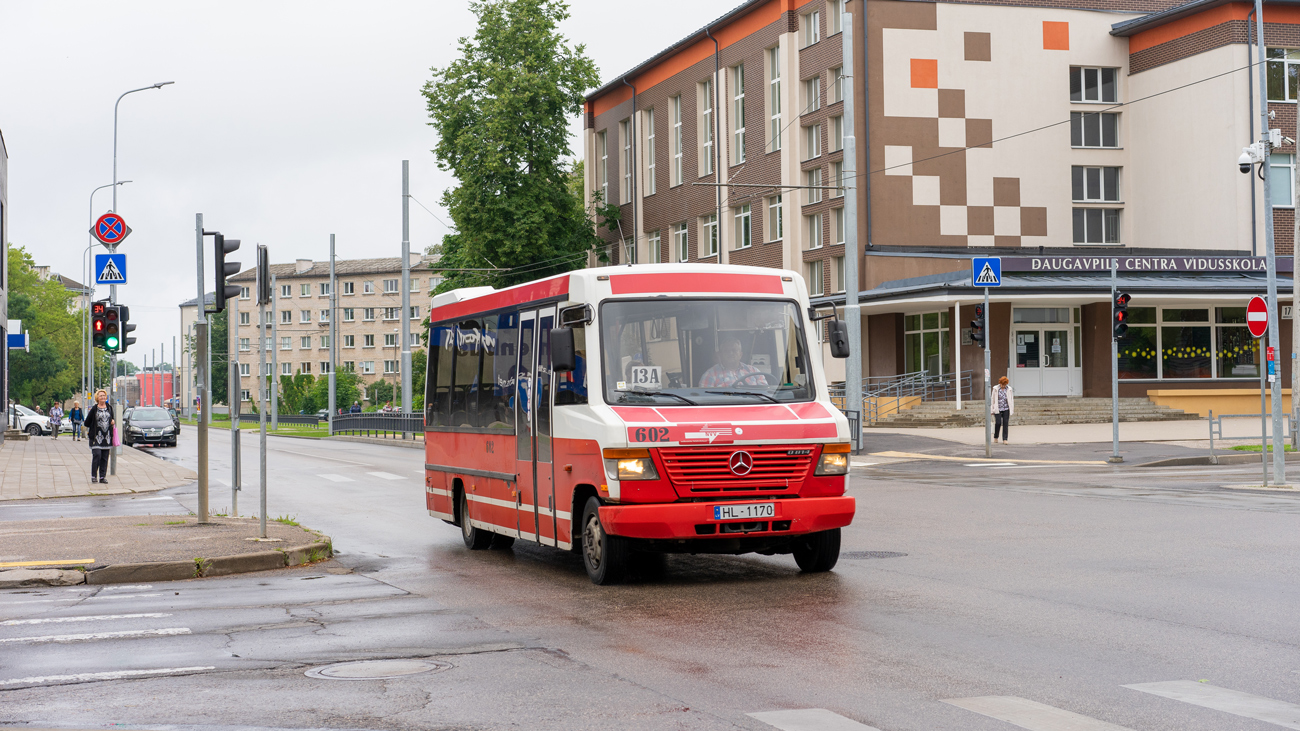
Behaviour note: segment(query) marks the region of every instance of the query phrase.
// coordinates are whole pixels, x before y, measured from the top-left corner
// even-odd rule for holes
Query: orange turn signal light
[[[648,458],[650,455],[649,450],[644,448],[637,448],[627,449],[609,448],[603,450],[603,458],[609,459]]]
[[[824,445],[823,450],[823,454],[836,453],[849,453],[851,450],[851,445],[848,443],[833,443]]]

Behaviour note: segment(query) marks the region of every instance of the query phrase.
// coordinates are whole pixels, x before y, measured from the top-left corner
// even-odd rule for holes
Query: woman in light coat
[[[1014,394],[1007,377],[1003,375],[992,389],[988,402],[990,414],[995,419],[992,437],[995,442],[998,438],[1000,428],[1004,445],[1008,443],[1009,433],[1009,420],[1014,410]]]

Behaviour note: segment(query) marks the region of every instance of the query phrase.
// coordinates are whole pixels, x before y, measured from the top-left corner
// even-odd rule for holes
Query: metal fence
[[[1221,414],[1216,417],[1211,409],[1208,413],[1209,425],[1210,458],[1211,464],[1219,464],[1215,450],[1215,440],[1224,441],[1223,430],[1223,419],[1252,419],[1261,421],[1261,434],[1253,434],[1232,437],[1233,440],[1252,439],[1261,441],[1270,436],[1269,431],[1272,422],[1271,414]],[[1283,421],[1283,442],[1289,441],[1294,450],[1297,436],[1297,416],[1292,414],[1285,414]],[[1270,452],[1263,450],[1262,461],[1267,462],[1270,458]]]
[[[867,424],[872,424],[901,410],[915,401],[954,401],[960,392],[963,401],[971,401],[973,371],[967,370],[962,372],[936,375],[920,371],[891,376],[865,377],[862,382],[863,399],[861,414]],[[842,383],[830,385],[830,396],[833,403],[843,412],[850,406],[846,402],[846,386]]]
[[[333,434],[343,433],[352,435],[377,436],[388,438],[413,438],[417,434],[424,434],[424,413],[389,413],[373,412],[371,413],[347,413],[335,416],[333,422]]]
[[[276,419],[279,424],[305,425],[314,428],[319,428],[323,420],[314,415],[277,415]],[[260,417],[257,413],[250,414],[242,413],[237,416],[241,422],[259,422]],[[268,413],[267,418],[269,424],[271,421],[271,417]]]

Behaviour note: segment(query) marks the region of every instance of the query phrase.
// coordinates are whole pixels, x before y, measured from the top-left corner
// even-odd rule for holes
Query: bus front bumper
[[[607,533],[630,538],[653,539],[691,539],[745,535],[798,535],[844,527],[851,523],[855,513],[855,498],[847,496],[756,501],[774,503],[774,515],[770,517],[728,520],[715,520],[715,506],[743,504],[748,501],[676,503],[641,505],[606,505],[599,509],[601,523]]]

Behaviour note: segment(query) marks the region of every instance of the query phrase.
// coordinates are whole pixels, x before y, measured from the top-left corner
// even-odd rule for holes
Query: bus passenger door
[[[535,417],[536,343],[536,311],[520,312],[519,332],[513,400],[514,404],[517,440],[516,471],[518,476],[514,498],[516,507],[516,518],[519,537],[537,541],[537,533],[535,501],[536,490],[534,465]]]
[[[553,481],[552,436],[552,399],[554,388],[554,375],[551,368],[549,333],[555,322],[555,306],[539,310],[537,324],[537,338],[536,377],[534,381],[535,424],[534,499],[536,523],[539,544],[556,546],[556,524],[554,514],[555,501]]]

